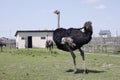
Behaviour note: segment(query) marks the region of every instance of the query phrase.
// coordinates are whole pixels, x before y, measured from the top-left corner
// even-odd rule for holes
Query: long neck
[[[89,36],[92,36],[93,32],[92,27],[88,29],[85,28],[85,34]]]

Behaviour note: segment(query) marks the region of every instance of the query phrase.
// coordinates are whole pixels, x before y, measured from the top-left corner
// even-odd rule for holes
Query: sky
[[[14,36],[17,30],[55,30],[57,27],[57,16],[58,15],[54,14],[55,9],[60,11],[60,27],[65,28],[78,28],[83,27],[84,23],[87,21],[91,21],[93,26],[93,36],[99,36],[99,34],[98,34],[100,30],[110,30],[112,34],[112,36],[119,35],[120,35],[120,24],[119,26],[120,20],[120,9],[119,11],[120,5],[120,0],[0,0],[0,37],[16,38]]]

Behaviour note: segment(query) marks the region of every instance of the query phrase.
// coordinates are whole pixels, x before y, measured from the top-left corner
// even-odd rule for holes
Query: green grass
[[[78,70],[79,70],[77,74],[73,74],[73,72],[71,72],[73,69],[72,57],[71,57],[70,53],[54,49],[53,53],[50,53],[46,50],[48,49],[7,49],[7,48],[3,51],[5,52],[0,52],[0,80],[119,80],[120,76],[120,57],[103,55],[95,54],[85,54],[87,66],[89,73],[85,75],[86,74],[82,74],[82,70],[83,70],[82,66],[82,62],[81,57],[78,52],[77,50],[76,53],[76,58],[77,66]]]

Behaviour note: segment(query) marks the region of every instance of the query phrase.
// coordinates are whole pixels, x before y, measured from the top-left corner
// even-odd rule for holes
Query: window
[[[41,39],[46,39],[46,37],[41,37]]]
[[[21,40],[24,40],[26,38],[22,37],[21,36]]]

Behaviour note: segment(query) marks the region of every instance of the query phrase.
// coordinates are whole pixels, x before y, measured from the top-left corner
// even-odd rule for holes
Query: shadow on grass
[[[87,72],[90,73],[102,73],[106,71],[104,71],[92,70],[87,69]],[[77,69],[77,72],[75,74],[83,73],[84,70],[82,69]],[[70,69],[65,72],[73,72],[75,70],[72,69]]]

